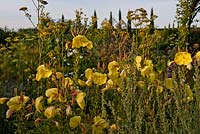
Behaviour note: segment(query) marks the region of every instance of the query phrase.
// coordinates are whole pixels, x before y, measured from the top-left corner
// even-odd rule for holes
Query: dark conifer
[[[97,17],[96,10],[94,10],[94,19],[95,19],[93,23],[93,28],[96,29],[97,29]]]
[[[119,8],[119,26],[118,24],[119,28],[120,29],[121,29],[122,21],[121,10]]]
[[[151,8],[150,19],[150,26],[149,33],[152,34],[154,33],[154,15],[153,8]]]
[[[110,16],[109,23],[112,25],[110,26],[114,25],[111,23],[113,23],[112,12],[110,12]]]

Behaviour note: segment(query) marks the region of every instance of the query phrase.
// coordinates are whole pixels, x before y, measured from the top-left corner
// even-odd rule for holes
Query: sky
[[[113,15],[113,16],[116,20],[118,19],[118,15],[119,9],[120,9],[122,13],[122,17],[125,22],[127,21],[126,19],[127,11],[130,10],[134,10],[142,7],[146,9],[149,15],[152,7],[154,10],[154,14],[158,16],[158,17],[155,21],[155,26],[157,27],[161,27],[168,26],[170,22],[171,26],[174,20],[175,20],[176,10],[176,5],[178,0],[47,0],[49,4],[47,5],[45,10],[50,13],[50,17],[54,19],[57,19],[61,18],[62,14],[65,16],[65,19],[74,19],[75,17],[75,10],[78,9],[82,8],[83,11],[85,15],[90,19],[96,9],[99,25],[102,20],[106,18],[109,19],[109,15],[111,10]],[[0,27],[2,28],[6,26],[9,28],[13,28],[15,29],[32,27],[32,25],[29,20],[25,17],[23,12],[18,10],[20,9],[19,8],[24,6],[28,7],[28,9],[32,16],[32,20],[36,23],[36,10],[33,5],[32,0],[1,0],[0,11]]]

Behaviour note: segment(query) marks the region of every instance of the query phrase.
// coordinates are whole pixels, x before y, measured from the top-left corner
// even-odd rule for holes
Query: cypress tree
[[[150,26],[149,33],[152,34],[154,33],[154,17],[153,8],[151,8],[150,19]]]
[[[110,12],[110,16],[109,23],[110,23],[112,27],[113,23],[112,25],[113,22],[111,21],[113,20],[112,16],[112,12]]]
[[[64,15],[62,13],[61,22],[64,22],[65,20]]]
[[[97,17],[96,10],[94,10],[94,19],[95,19],[93,23],[93,28],[96,29],[97,29]]]
[[[171,27],[170,22],[168,25],[168,29],[172,28]]]
[[[121,10],[119,8],[119,29],[121,29],[122,21]]]
[[[130,14],[131,16],[130,11],[128,11],[127,18],[128,19],[127,24],[127,30],[130,35],[132,34],[131,31],[131,21]]]

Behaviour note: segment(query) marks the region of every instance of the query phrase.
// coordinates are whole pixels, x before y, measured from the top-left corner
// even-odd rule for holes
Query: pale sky
[[[108,18],[109,20],[109,14],[111,10],[113,14],[113,18],[117,19],[118,21],[118,13],[119,9],[121,9],[122,15],[123,20],[126,22],[126,17],[128,9],[129,10],[134,10],[141,7],[145,8],[148,12],[149,15],[150,13],[150,9],[153,8],[155,13],[158,17],[155,22],[155,26],[160,27],[167,26],[170,22],[172,26],[172,24],[175,19],[176,11],[176,5],[178,0],[47,0],[49,4],[46,7],[46,12],[50,12],[50,16],[54,19],[58,19],[62,17],[61,16],[63,13],[66,19],[74,19],[75,17],[75,10],[78,9],[82,8],[84,13],[90,19],[93,14],[94,10],[96,10],[99,24],[104,18]],[[13,29],[32,27],[32,26],[28,19],[24,16],[23,12],[19,11],[18,9],[23,6],[27,6],[29,11],[32,15],[32,19],[36,22],[36,11],[31,1],[32,0],[1,0],[0,11],[0,27],[3,27],[2,28],[6,26],[9,28],[15,28]]]

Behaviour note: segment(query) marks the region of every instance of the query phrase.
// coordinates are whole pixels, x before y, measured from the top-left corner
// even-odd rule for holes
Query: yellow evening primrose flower
[[[85,36],[81,35],[77,35],[79,36],[74,37],[72,43],[72,48],[88,47],[86,48],[90,49],[94,47],[93,46],[92,42],[88,40]]]
[[[108,66],[108,70],[111,71],[115,70],[119,70],[119,66],[118,62],[114,61],[113,61],[109,63]]]
[[[35,105],[36,109],[40,114],[43,109],[42,103],[41,102],[43,98],[43,96],[39,96],[41,97],[37,97],[35,101]]]
[[[153,68],[153,64],[152,60],[145,60],[144,63],[146,66],[149,66]]]
[[[141,69],[141,75],[144,77],[148,77],[151,72],[152,72],[153,68],[150,66],[145,66],[145,67]]]
[[[29,101],[29,97],[27,96],[22,96],[24,95],[20,96],[16,96],[11,98],[10,99],[7,103],[7,107],[8,106],[10,110],[19,111],[25,104],[26,103]]]
[[[106,87],[101,90],[102,94],[103,93],[108,90],[112,89],[114,86],[114,84],[112,80],[110,79],[109,79],[106,84]]]
[[[93,43],[90,41],[87,45],[86,47],[89,49],[92,49],[93,47]]]
[[[81,116],[73,116],[75,117],[71,117],[70,120],[69,125],[71,128],[75,128],[78,127],[79,123],[80,125],[81,120]]]
[[[192,58],[190,53],[186,52],[180,52],[176,53],[174,60],[177,65],[187,65],[191,63],[192,62]]]
[[[200,51],[199,51],[195,54],[195,58],[200,60]]]
[[[103,119],[99,116],[95,116],[94,119],[94,124],[92,125],[93,133],[94,134],[103,134],[103,129],[107,128],[108,127],[109,127],[108,121],[107,123],[106,120]]]
[[[88,79],[92,79],[93,71],[91,68],[89,68],[85,70],[85,77]]]
[[[140,64],[142,60],[142,57],[140,56],[136,56],[135,60],[136,64]]]
[[[91,86],[92,84],[93,70],[90,68],[89,68],[85,70],[85,76],[87,79],[86,84],[87,86]]]
[[[86,82],[80,79],[78,79],[78,84],[83,87],[86,86]]]
[[[40,65],[40,67],[39,65],[37,69],[36,80],[39,81],[42,79],[40,78],[47,78],[51,76],[52,75],[52,71],[48,69],[43,65]]]
[[[105,74],[101,74],[103,73],[94,72],[96,73],[93,73],[92,79],[94,83],[94,84],[101,85],[105,84],[107,80],[107,75]]]
[[[158,86],[156,90],[157,93],[162,93],[163,91],[163,87],[162,86]]]
[[[0,98],[0,104],[2,104],[6,102],[6,101],[10,99],[8,98]]]
[[[73,85],[73,82],[70,77],[66,77],[64,80],[64,86],[67,87]]]
[[[139,70],[141,70],[141,65],[142,57],[140,56],[136,56],[135,60],[136,64],[136,68]]]
[[[58,89],[56,88],[49,88],[51,89],[47,89],[45,93],[45,94],[48,98],[48,103],[50,103],[54,100],[57,100],[58,98]]]
[[[86,95],[86,93],[84,92],[79,92],[77,96],[76,95],[76,99],[77,103],[82,110],[83,110],[85,106],[85,102],[84,98]]]
[[[49,119],[55,117],[56,113],[56,109],[55,106],[51,106],[47,108],[46,109],[44,113],[44,116],[48,118],[46,119]]]
[[[64,75],[60,72],[56,72],[56,78],[59,79],[63,77]]]
[[[152,82],[156,79],[156,73],[155,72],[151,72],[149,75],[149,79],[151,83]]]
[[[138,81],[137,84],[138,87],[142,89],[145,85],[145,82],[143,81]]]
[[[199,51],[195,54],[195,58],[198,64],[200,64],[200,51]]]
[[[119,66],[118,62],[114,61],[113,61],[109,63],[108,66],[108,71],[109,69],[108,76],[111,80],[112,79],[113,82],[117,82],[118,80],[119,75],[120,75],[118,71],[119,70]]]
[[[13,110],[8,109],[6,113],[6,118],[10,118],[13,114],[14,113],[16,112]]]

